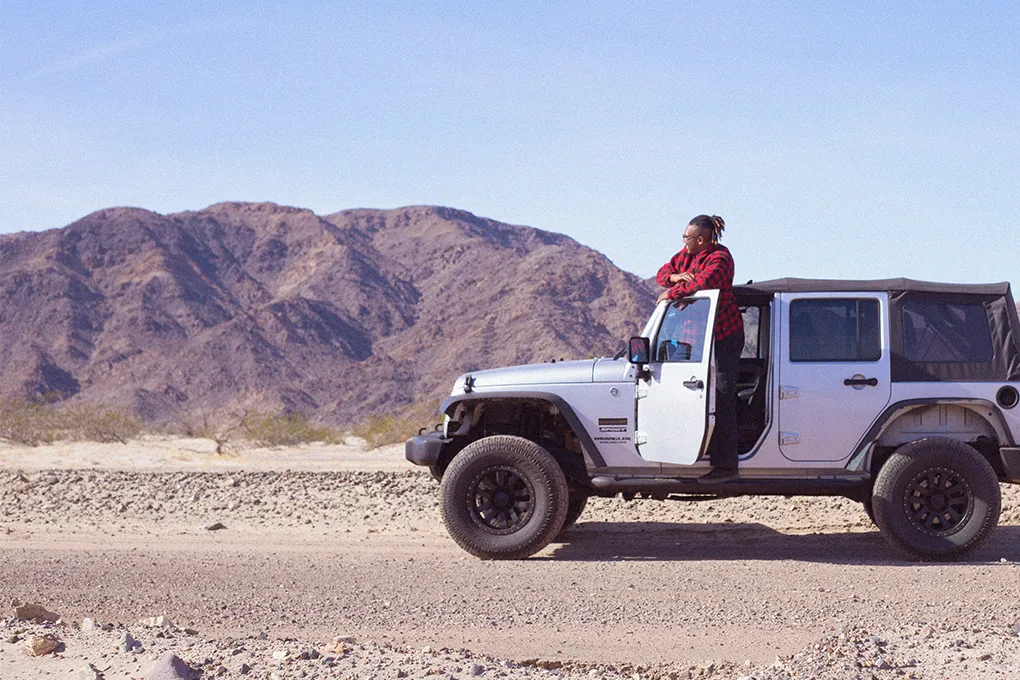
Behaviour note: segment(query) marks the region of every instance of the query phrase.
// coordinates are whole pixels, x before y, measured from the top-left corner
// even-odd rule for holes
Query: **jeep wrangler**
[[[971,285],[923,282],[904,279],[857,281],[781,279],[733,287],[746,327],[738,390],[740,478],[708,487],[696,479],[710,468],[705,453],[714,428],[713,327],[719,291],[703,291],[677,302],[661,301],[639,335],[615,358],[541,364],[471,372],[460,377],[441,407],[445,422],[405,443],[407,460],[428,467],[441,484],[441,513],[451,537],[467,552],[485,559],[523,559],[542,549],[579,518],[590,496],[690,500],[747,495],[843,496],[860,502],[887,541],[902,555],[913,560],[959,560],[973,553],[994,531],[1001,509],[1000,483],[1020,484],[1020,393],[1020,327],[1009,284]]]

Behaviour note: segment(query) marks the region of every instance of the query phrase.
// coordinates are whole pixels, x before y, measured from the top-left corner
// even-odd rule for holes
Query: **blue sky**
[[[326,213],[353,207],[388,208],[416,204],[448,205],[507,222],[565,233],[604,253],[624,269],[648,277],[678,249],[685,222],[702,211],[723,215],[740,280],[786,276],[864,278],[897,276],[956,281],[1020,280],[1015,231],[1020,210],[1020,4],[925,2],[719,2],[433,2],[225,3],[51,2],[0,0],[0,232],[57,228],[99,208],[133,204],[163,213],[197,209],[222,200],[273,201]]]

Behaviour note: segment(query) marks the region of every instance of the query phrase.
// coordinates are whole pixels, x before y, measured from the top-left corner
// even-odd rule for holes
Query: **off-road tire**
[[[588,494],[581,491],[570,491],[569,495],[568,508],[564,523],[559,533],[561,535],[574,525],[583,512],[588,501]]]
[[[481,439],[469,445],[454,458],[444,473],[441,485],[441,514],[449,534],[464,550],[483,559],[522,559],[537,553],[552,541],[562,529],[569,508],[569,493],[566,478],[558,463],[544,448],[531,441],[517,436],[499,435]]]
[[[897,449],[881,468],[875,481],[872,504],[875,522],[886,540],[905,557],[912,560],[947,561],[963,559],[977,550],[990,535],[997,524],[1001,509],[1001,493],[995,472],[987,460],[973,448],[956,440],[934,437],[910,442]]]

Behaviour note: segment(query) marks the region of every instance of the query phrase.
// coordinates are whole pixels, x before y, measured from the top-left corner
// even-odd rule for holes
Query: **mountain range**
[[[451,208],[418,206],[389,210],[348,210],[322,216],[308,210],[269,203],[220,203],[202,210],[164,215],[137,208],[101,209],[61,229],[0,235],[0,355],[5,369],[0,377],[0,396],[42,397],[131,409],[148,423],[169,423],[185,417],[234,409],[299,412],[321,422],[344,426],[372,414],[395,414],[417,403],[437,404],[461,372],[496,366],[613,354],[639,329],[654,305],[655,285],[619,269],[603,255],[563,235],[528,227],[509,225]]]

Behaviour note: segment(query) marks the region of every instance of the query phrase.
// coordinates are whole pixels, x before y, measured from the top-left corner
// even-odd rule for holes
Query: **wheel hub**
[[[926,469],[917,473],[906,486],[904,500],[904,510],[912,525],[921,532],[933,536],[946,536],[954,533],[962,528],[973,512],[974,495],[963,476],[948,468],[937,467]]]
[[[529,521],[535,510],[534,492],[530,481],[511,466],[495,466],[483,470],[472,482],[467,499],[468,507],[473,521],[488,532],[498,534],[509,534],[519,530]]]

